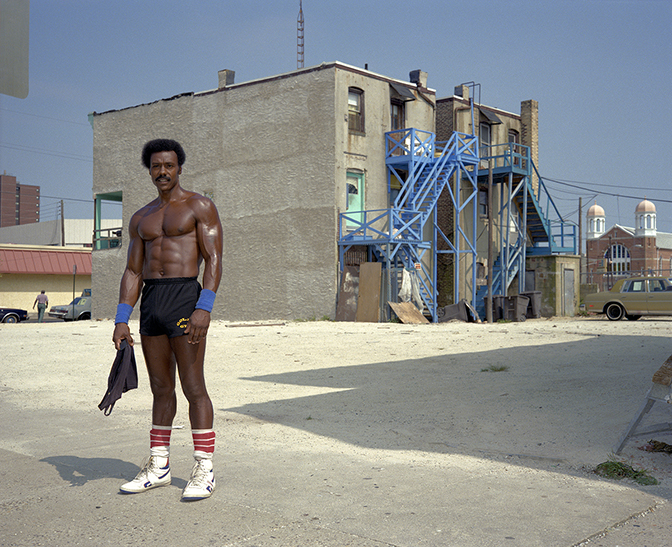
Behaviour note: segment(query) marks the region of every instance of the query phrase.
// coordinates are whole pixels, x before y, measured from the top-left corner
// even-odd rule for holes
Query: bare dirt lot
[[[648,471],[660,482],[652,487],[603,479],[592,473],[596,465],[612,457],[612,447],[641,404],[655,372],[672,353],[672,318],[611,322],[597,318],[553,318],[514,323],[477,324],[456,322],[424,325],[273,321],[250,323],[213,322],[207,344],[206,379],[215,406],[217,493],[199,506],[202,516],[177,501],[190,467],[191,441],[184,397],[179,398],[172,450],[173,486],[131,497],[117,495],[118,484],[133,476],[147,451],[151,400],[138,338],[136,348],[140,388],[124,395],[108,418],[98,410],[114,355],[110,321],[0,325],[0,464],[1,494],[0,543],[4,545],[117,545],[124,544],[169,545],[208,539],[219,545],[350,545],[569,546],[584,543],[605,547],[670,544],[672,485],[672,454],[640,451],[647,438],[630,441],[618,460]],[[670,408],[658,403],[648,420],[670,421]],[[24,468],[32,468],[31,489],[14,476]],[[157,510],[169,516],[160,526],[148,519]],[[654,434],[655,439],[672,444],[672,434]],[[194,536],[193,519],[205,523]],[[143,507],[139,524],[130,517]],[[73,525],[73,510],[84,516]],[[111,528],[117,541],[106,542]]]

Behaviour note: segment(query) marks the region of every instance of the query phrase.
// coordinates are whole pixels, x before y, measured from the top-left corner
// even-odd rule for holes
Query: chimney
[[[218,72],[219,82],[218,89],[222,89],[234,84],[235,75],[235,71],[227,69],[225,69]]]
[[[464,99],[469,99],[469,87],[465,85],[459,85],[454,88],[454,95],[460,97]]]
[[[427,88],[427,76],[429,75],[421,70],[415,70],[410,72],[409,77],[411,82],[422,88]]]
[[[538,166],[539,164],[539,106],[536,100],[521,101],[521,127],[522,131],[521,138],[521,144],[529,147],[532,161]],[[535,192],[538,196],[538,181],[536,173],[532,173],[531,182]]]

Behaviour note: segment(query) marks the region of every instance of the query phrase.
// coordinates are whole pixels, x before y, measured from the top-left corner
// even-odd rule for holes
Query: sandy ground
[[[631,441],[618,459],[649,471],[661,484],[642,487],[628,481],[606,481],[592,473],[596,465],[612,457],[612,447],[641,404],[655,372],[672,353],[672,318],[611,322],[597,318],[551,318],[516,323],[470,324],[458,322],[424,325],[270,321],[255,323],[213,322],[208,339],[206,377],[215,408],[218,466],[229,467],[231,490],[219,485],[215,497],[270,513],[294,514],[308,522],[328,496],[330,511],[341,516],[326,528],[370,539],[370,545],[532,545],[662,546],[671,543],[672,455],[639,450],[648,438]],[[0,448],[9,458],[28,457],[58,465],[58,458],[101,455],[123,462],[116,477],[132,477],[146,452],[151,399],[138,339],[139,388],[124,395],[108,418],[97,409],[115,352],[111,340],[111,321],[29,323],[0,326],[0,416],[5,424],[0,433]],[[389,510],[368,524],[348,525],[348,509],[339,506],[354,464],[366,467],[365,487],[389,489]],[[489,489],[506,492],[501,477],[542,489],[541,499],[556,496],[558,488],[576,489],[577,506],[569,512],[516,505],[520,492],[498,502],[483,499]],[[410,520],[414,505],[429,501],[444,508],[442,523],[413,521],[415,541],[390,524],[382,530],[380,520],[402,509]],[[458,477],[478,476],[483,491],[460,501],[458,487],[446,498],[436,477]],[[191,444],[185,400],[180,394],[174,439],[174,452],[188,454]],[[290,478],[306,467],[318,476],[322,487],[318,492]],[[12,539],[0,532],[0,545],[29,545],[27,531],[14,525]],[[476,519],[484,529],[476,533],[457,507],[479,513],[481,504],[488,517]],[[670,408],[657,403],[648,421],[670,421]],[[1,501],[8,508],[22,495],[18,488],[5,490]],[[251,462],[265,461],[263,487]],[[81,439],[80,422],[95,431],[88,443]],[[52,537],[52,545],[101,544],[71,541]],[[44,421],[61,420],[47,431],[39,434]],[[669,432],[652,436],[672,445]],[[0,515],[0,530],[6,530],[8,514]],[[257,545],[287,545],[295,543],[271,541]],[[517,528],[507,536],[497,528]],[[274,484],[272,494],[258,494]],[[364,540],[346,545],[369,545]]]

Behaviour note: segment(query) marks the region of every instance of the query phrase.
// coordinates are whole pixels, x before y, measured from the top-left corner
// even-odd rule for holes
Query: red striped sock
[[[170,439],[172,430],[172,426],[159,426],[153,424],[150,433],[150,454],[156,456],[169,457]]]
[[[194,457],[197,459],[212,459],[215,446],[215,432],[211,429],[193,429],[192,434],[194,445]]]

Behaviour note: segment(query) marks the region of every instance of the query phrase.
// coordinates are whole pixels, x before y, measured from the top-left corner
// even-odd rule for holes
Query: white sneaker
[[[194,501],[204,499],[211,496],[215,487],[215,481],[212,460],[208,459],[201,459],[196,461],[192,470],[191,477],[183,491],[182,498],[183,501]]]
[[[156,487],[168,485],[171,483],[171,476],[169,463],[167,458],[160,458],[157,456],[150,456],[143,465],[142,469],[133,480],[124,484],[120,488],[121,492],[126,493],[138,493],[146,491]]]

